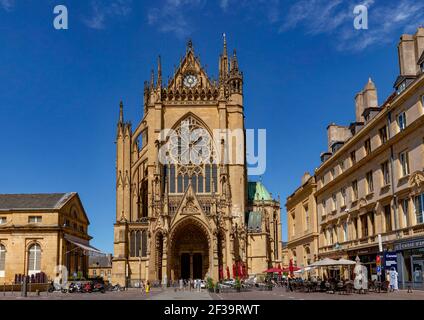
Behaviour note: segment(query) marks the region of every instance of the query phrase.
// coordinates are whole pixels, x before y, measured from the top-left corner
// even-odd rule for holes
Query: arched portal
[[[194,219],[187,218],[184,222],[179,223],[173,231],[171,237],[170,253],[171,259],[170,267],[171,269],[171,277],[173,280],[184,279],[204,279],[210,270],[210,238],[207,230],[202,223]]]

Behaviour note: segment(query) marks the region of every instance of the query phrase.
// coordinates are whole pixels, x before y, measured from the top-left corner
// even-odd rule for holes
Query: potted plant
[[[219,291],[220,287],[219,289],[219,283],[218,281],[215,285],[215,293],[219,293],[220,289]]]
[[[238,276],[235,281],[235,287],[237,292],[241,292],[241,282]]]
[[[209,277],[207,280],[207,286],[210,292],[213,292],[214,290],[214,286],[213,279]]]

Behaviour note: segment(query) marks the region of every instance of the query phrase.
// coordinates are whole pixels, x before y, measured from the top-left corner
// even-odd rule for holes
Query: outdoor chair
[[[382,291],[388,293],[389,291],[390,284],[389,281],[383,281],[381,284],[380,291]]]
[[[346,293],[346,291],[345,284],[341,281],[339,282],[338,282],[336,286],[336,290],[339,294]]]

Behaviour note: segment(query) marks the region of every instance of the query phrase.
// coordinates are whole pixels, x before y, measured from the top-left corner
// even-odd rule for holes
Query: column
[[[190,278],[193,279],[193,253],[190,253]]]
[[[356,218],[357,224],[357,231],[358,239],[361,239],[363,235],[362,234],[362,222],[360,217],[359,214]]]

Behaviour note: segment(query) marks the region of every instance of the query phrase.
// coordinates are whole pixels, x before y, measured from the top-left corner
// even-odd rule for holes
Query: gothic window
[[[215,154],[213,140],[209,133],[199,121],[190,115],[182,121],[169,138],[168,143],[168,152],[170,163],[165,167],[169,169],[166,178],[169,185],[169,192],[172,194],[178,193],[180,194],[185,192],[190,184],[196,193],[209,193],[217,191],[218,179],[218,168],[214,161]]]
[[[142,232],[142,236],[141,241],[142,241],[141,252],[142,257],[147,257],[147,230],[143,230]]]
[[[136,230],[130,232],[130,257],[140,257],[140,253],[142,257],[147,257],[147,230]]]

